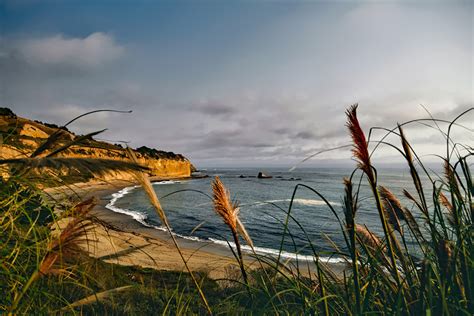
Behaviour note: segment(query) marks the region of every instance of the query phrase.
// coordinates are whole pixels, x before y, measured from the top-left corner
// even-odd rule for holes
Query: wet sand
[[[90,255],[104,260],[108,262],[124,265],[133,265],[164,270],[185,271],[185,266],[168,232],[146,227],[136,221],[128,215],[111,211],[105,207],[109,202],[112,194],[127,186],[136,185],[127,181],[112,181],[114,182],[90,183],[78,184],[66,187],[47,189],[46,193],[57,199],[66,198],[70,200],[84,200],[94,196],[97,200],[97,204],[90,213],[101,222],[95,222],[92,230],[88,232],[88,242],[82,245],[83,249],[88,251]],[[178,243],[191,270],[208,273],[209,277],[216,279],[234,275],[238,266],[230,251],[217,247],[212,243],[196,242],[184,239],[178,237]],[[252,266],[256,264],[254,260],[248,258],[246,264]],[[151,181],[166,180],[156,178]]]

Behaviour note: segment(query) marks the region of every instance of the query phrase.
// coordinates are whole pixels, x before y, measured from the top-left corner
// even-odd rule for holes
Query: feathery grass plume
[[[62,258],[75,254],[80,250],[79,243],[86,238],[87,232],[91,229],[93,225],[91,221],[89,221],[87,216],[89,212],[95,204],[95,198],[91,198],[78,204],[73,212],[77,215],[71,219],[64,229],[48,243],[47,250],[38,268],[30,277],[25,285],[24,285],[20,294],[16,296],[12,304],[9,309],[9,315],[14,314],[21,300],[29,289],[37,280],[43,276],[62,274],[66,274],[67,270],[62,268],[58,269],[53,268],[60,258]]]
[[[353,104],[346,112],[348,120],[346,125],[349,129],[353,142],[354,147],[352,151],[354,156],[358,162],[358,166],[370,177],[374,177],[371,168],[370,155],[368,149],[368,144],[364,133],[361,127],[357,117],[357,112],[358,104]]]
[[[420,203],[421,209],[424,214],[428,214],[428,208],[421,180],[417,171],[414,164],[413,156],[411,148],[407,139],[406,138],[401,125],[398,125],[399,132],[402,145],[405,155],[404,157],[408,164],[413,182],[420,199]]]
[[[238,216],[239,210],[239,203],[236,201],[232,202],[230,195],[230,192],[226,189],[224,185],[218,176],[216,176],[214,182],[212,183],[213,193],[214,208],[217,214],[221,216],[225,223],[233,230],[241,235],[251,247],[253,247],[253,243],[249,235],[244,226],[241,222]]]
[[[384,186],[379,186],[379,191],[381,195],[385,207],[384,208],[388,217],[388,222],[392,225],[393,229],[397,230],[401,234],[403,234],[403,229],[400,223],[400,220],[404,220],[404,214],[403,209],[400,202],[394,194]]]
[[[460,270],[463,281],[464,292],[466,297],[467,305],[471,310],[474,310],[474,296],[472,270],[473,272],[472,256],[473,258],[472,249],[472,220],[469,224],[469,220],[464,220],[463,215],[464,198],[460,191],[461,183],[457,180],[458,175],[454,167],[450,164],[448,160],[445,160],[444,168],[445,176],[447,180],[451,196],[452,203],[451,204],[453,207],[451,212],[454,231],[457,237],[456,246],[456,252],[459,256],[460,266]],[[472,192],[474,191],[471,186],[466,192]],[[472,196],[468,195],[468,199],[472,200]],[[471,215],[473,211],[471,208]]]
[[[460,188],[460,184],[458,182],[456,178],[456,173],[454,169],[448,161],[445,161],[444,166],[444,171],[447,182],[449,186],[449,188],[452,194],[451,199],[456,198],[460,201],[462,201],[463,200],[462,195],[459,189]],[[454,220],[457,221],[459,220],[459,216],[456,211],[457,210],[452,208]]]
[[[382,242],[380,238],[364,226],[357,224],[355,226],[355,230],[357,235],[359,239],[364,245],[370,247],[373,251],[380,250],[384,252],[385,252],[385,247]]]
[[[453,211],[453,207],[444,193],[440,192],[439,196],[439,200],[441,204],[445,207],[448,212],[447,213],[447,219],[450,225],[453,227],[455,226],[455,223]]]
[[[230,197],[230,193],[224,186],[222,182],[218,176],[216,176],[212,184],[213,196],[214,209],[217,214],[220,215],[224,222],[231,230],[237,234],[237,217],[239,210],[239,206],[237,201],[232,202]]]
[[[369,151],[368,150],[368,143],[364,133],[359,123],[357,116],[357,104],[355,104],[346,111],[347,119],[347,126],[354,144],[353,155],[358,162],[358,166],[366,175],[375,200],[377,209],[383,229],[384,234],[387,244],[388,252],[391,262],[393,274],[397,284],[403,291],[399,273],[397,267],[396,257],[392,243],[393,239],[393,235],[388,227],[389,225],[386,218],[384,207],[377,188],[377,180],[375,171],[371,164]],[[404,302],[404,308],[408,309],[406,300]]]
[[[237,201],[231,202],[230,193],[217,175],[212,183],[214,211],[222,218],[224,222],[230,229],[237,249],[238,259],[244,281],[248,285],[248,279],[243,262],[243,258],[239,238],[239,232],[238,223],[240,222],[238,218],[239,209]],[[239,229],[245,240],[251,240],[245,230]]]
[[[167,229],[176,248],[186,269],[190,275],[197,289],[201,299],[205,306],[209,314],[212,315],[212,311],[203,291],[196,278],[189,267],[186,259],[183,254],[169,223],[166,214],[163,209],[147,175],[143,171],[138,171],[133,173],[137,181],[143,188],[156,212]],[[138,165],[138,160],[135,154],[131,149],[132,148],[127,147],[126,152],[128,156],[133,163]]]
[[[145,173],[141,172],[134,172],[134,176],[138,183],[142,186],[156,212],[160,218],[164,225],[169,225],[166,215],[156,194],[148,177]],[[127,148],[127,153],[129,157],[134,164],[138,164],[138,160],[134,152],[129,148]]]
[[[428,222],[430,221],[429,214],[416,198],[409,192],[405,189],[403,189],[403,193],[405,197],[412,201],[417,207],[425,216],[425,220]]]
[[[415,219],[411,211],[406,208],[403,209],[404,217],[404,218],[410,230],[413,234],[417,240],[419,244],[426,241],[419,227],[418,223]]]
[[[81,249],[78,244],[87,238],[87,234],[93,226],[92,222],[89,219],[88,214],[97,203],[96,198],[92,197],[87,200],[81,202],[74,207],[71,213],[72,218],[68,223],[65,228],[63,228],[57,236],[50,241],[47,247],[47,253],[38,271],[43,275],[53,274],[61,271],[51,269],[60,257],[71,256],[82,250]]]
[[[405,155],[405,159],[410,163],[413,163],[414,159],[413,160],[413,155],[409,144],[406,138],[402,128],[401,125],[398,125],[399,132],[403,150],[404,150]]]
[[[438,243],[438,250],[437,248],[439,259],[439,264],[442,275],[444,278],[448,278],[448,275],[453,256],[452,243],[448,240],[441,239]]]
[[[351,180],[347,178],[343,179],[345,189],[344,204],[344,213],[346,221],[346,226],[348,225],[353,226],[353,224],[355,216],[357,209],[356,201],[353,198],[353,188]]]

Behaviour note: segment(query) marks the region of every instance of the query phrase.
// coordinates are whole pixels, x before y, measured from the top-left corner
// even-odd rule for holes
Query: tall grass
[[[188,266],[188,274],[160,274],[137,268],[112,266],[91,258],[77,249],[77,242],[85,238],[92,219],[88,216],[93,200],[71,204],[64,216],[72,217],[68,225],[55,235],[50,230],[62,218],[53,211],[54,205],[45,203],[33,184],[24,181],[32,169],[72,167],[102,173],[108,168],[137,171],[137,179],[143,186],[162,221],[171,233],[171,226],[164,211],[142,168],[133,162],[108,165],[106,161],[66,160],[53,157],[69,146],[57,146],[54,139],[47,140],[31,157],[0,161],[0,165],[14,166],[12,178],[1,181],[0,200],[0,290],[7,295],[0,298],[0,311],[15,313],[50,313],[62,311],[100,313],[151,314],[159,310],[166,314],[212,313],[221,314],[292,314],[357,315],[376,314],[399,315],[470,315],[474,313],[473,291],[474,273],[473,180],[470,169],[474,150],[470,144],[459,145],[453,140],[451,134],[461,115],[450,122],[432,118],[404,123],[393,129],[383,129],[387,134],[377,143],[367,137],[358,118],[356,105],[347,109],[347,124],[357,167],[340,183],[345,188],[342,207],[333,206],[317,189],[301,184],[296,186],[283,221],[281,251],[285,239],[292,241],[296,235],[305,238],[314,260],[307,266],[298,261],[283,261],[281,254],[277,257],[261,256],[253,252],[247,255],[259,265],[245,265],[240,236],[253,248],[252,240],[238,216],[238,204],[230,200],[230,192],[217,177],[212,184],[214,209],[228,227],[237,251],[235,255],[244,283],[238,282],[239,276],[228,275],[236,281],[219,286],[203,278],[200,283]],[[303,189],[312,192],[324,201],[339,226],[344,245],[334,245],[333,253],[347,263],[340,269],[325,263],[312,240],[292,212],[296,192]],[[446,155],[442,158],[443,174],[437,175],[429,171],[410,144],[404,130],[407,125],[416,122],[430,123],[446,137]],[[402,198],[380,183],[373,153],[380,145],[396,149],[405,162],[415,189],[404,188]],[[361,207],[375,211],[382,228],[380,236],[358,219]],[[373,199],[362,198],[360,191],[363,180],[368,183]],[[90,276],[100,270],[100,287]],[[387,135],[397,136],[398,142],[386,142]],[[124,276],[131,273],[141,282],[131,281]],[[182,253],[175,236],[171,234],[177,250]],[[290,230],[290,223],[294,223],[300,231]],[[447,130],[442,130],[439,123],[447,123]],[[186,258],[180,254],[186,266]],[[115,300],[121,303],[109,304]]]
[[[411,193],[407,188],[403,190],[405,197],[410,203],[405,206],[396,195],[379,183],[377,170],[371,161],[370,142],[366,137],[357,116],[357,104],[347,110],[347,124],[353,143],[353,154],[358,166],[348,178],[344,180],[345,192],[343,207],[344,223],[340,220],[335,209],[315,189],[302,185],[295,187],[309,189],[323,199],[335,216],[334,220],[339,222],[346,250],[335,249],[334,253],[345,259],[350,268],[337,275],[319,261],[320,256],[312,245],[313,240],[307,239],[314,256],[314,279],[297,266],[288,267],[280,262],[280,256],[276,259],[256,257],[279,276],[275,279],[265,274],[258,274],[259,285],[251,288],[253,292],[248,298],[251,308],[258,309],[252,302],[264,296],[272,305],[292,313],[357,314],[382,314],[439,315],[470,315],[474,313],[473,296],[474,260],[473,235],[473,189],[470,168],[473,151],[472,146],[455,144],[450,137],[450,131],[458,118],[449,123],[448,131],[440,131],[447,137],[447,156],[443,158],[444,174],[436,177],[429,173],[410,144],[401,125],[395,130],[387,130],[399,138],[401,147],[383,140],[376,145],[384,144],[396,149],[406,162],[415,190]],[[357,223],[357,211],[360,207],[360,181],[354,186],[354,177],[361,175],[366,179],[373,196],[374,208],[378,213],[383,235],[378,236],[368,227]],[[302,229],[298,234],[307,235],[303,228],[291,214],[293,203],[290,204],[282,233],[292,238],[293,233],[288,230],[289,221],[293,221]],[[293,303],[299,296],[298,307],[283,307]],[[430,118],[431,122],[439,129],[438,119]],[[423,183],[422,175],[429,180]],[[283,290],[278,282],[285,284]],[[422,218],[413,213],[419,212]],[[363,203],[370,203],[365,198]]]

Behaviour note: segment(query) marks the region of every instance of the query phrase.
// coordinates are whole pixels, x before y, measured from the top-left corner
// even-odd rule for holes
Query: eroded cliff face
[[[58,130],[58,126],[30,120],[10,115],[0,115],[0,159],[23,158],[29,157],[49,136]],[[134,151],[139,163],[149,169],[148,174],[154,177],[167,178],[190,177],[192,170],[192,165],[188,159],[181,155],[145,147],[141,147]],[[73,158],[94,158],[123,161],[129,161],[124,149],[121,146],[94,140],[86,140],[76,145],[72,146],[57,155],[58,157]],[[127,180],[132,180],[134,175],[130,172],[117,172],[111,171],[102,176],[95,175],[89,176],[86,180],[95,180],[99,179],[108,181],[116,179]],[[66,129],[61,129],[59,137],[54,148],[64,145],[79,137]],[[4,169],[1,172],[3,177],[8,177],[8,171]],[[52,151],[48,150],[44,155]]]
[[[188,177],[191,176],[191,165],[190,161],[181,155],[177,155],[173,158],[156,158],[139,152],[135,150],[135,154],[139,164],[144,166],[150,169],[149,174],[150,176],[166,178]],[[128,160],[124,150],[120,149],[86,148],[82,146],[74,146],[58,156],[73,158],[93,158],[117,160]],[[117,172],[111,173],[111,178],[124,179],[129,179],[131,175],[129,173]]]

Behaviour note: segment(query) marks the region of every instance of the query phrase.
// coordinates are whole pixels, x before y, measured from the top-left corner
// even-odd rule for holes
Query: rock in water
[[[259,172],[257,176],[257,178],[262,179],[267,179],[272,178],[272,176],[264,174],[263,172]]]

